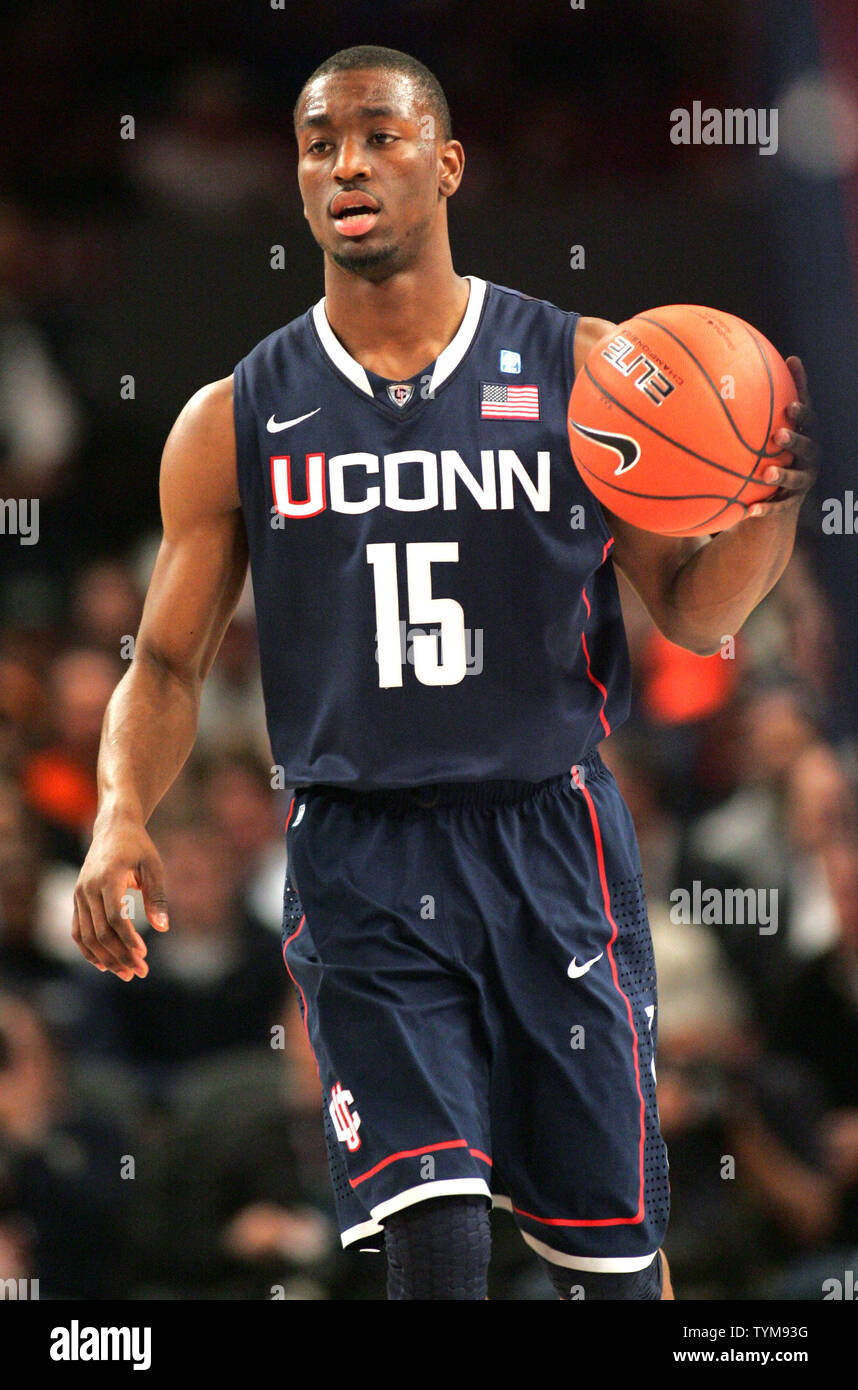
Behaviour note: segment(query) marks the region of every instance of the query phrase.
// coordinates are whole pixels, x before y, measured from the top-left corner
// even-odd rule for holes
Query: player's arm
[[[141,889],[147,918],[157,927],[167,929],[162,865],[156,849],[145,829],[146,822],[188,758],[196,736],[201,689],[241,593],[247,569],[247,545],[237,486],[231,377],[198,391],[181,412],[164,446],[160,482],[163,537],[151,579],[129,669],[115,689],[105,713],[98,762],[99,801],[92,842],[75,889],[72,935],[86,960],[126,980],[147,974],[144,941],[121,911],[123,896],[131,886]]]
[[[793,465],[769,465],[763,480],[780,485],[771,502],[756,504],[745,519],[711,539],[704,537],[672,538],[643,531],[604,509],[615,540],[613,558],[636,589],[660,631],[672,642],[704,656],[718,652],[723,636],[735,634],[783,573],[792,552],[799,510],[804,497],[816,477],[814,442],[803,431],[812,421],[804,367],[796,357],[786,359],[796,384],[797,399],[787,410],[795,428],[778,432],[774,442],[793,453]],[[616,326],[605,320],[587,318],[579,320],[575,340],[576,375],[593,346]]]

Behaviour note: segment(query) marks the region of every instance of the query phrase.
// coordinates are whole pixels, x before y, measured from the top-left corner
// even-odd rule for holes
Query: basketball
[[[595,345],[578,374],[570,398],[568,416],[570,447],[577,467],[588,487],[611,512],[643,530],[677,536],[717,533],[742,519],[754,503],[767,500],[778,489],[760,480],[773,460],[787,465],[790,456],[774,444],[774,434],[790,425],[785,409],[796,397],[796,387],[785,361],[765,337],[742,319],[721,311],[694,305],[669,305],[635,315]]]

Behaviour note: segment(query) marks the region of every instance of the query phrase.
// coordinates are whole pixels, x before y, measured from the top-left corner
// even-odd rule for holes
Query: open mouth
[[[335,227],[342,235],[354,237],[364,235],[375,225],[380,210],[374,200],[356,193],[338,194],[333,201],[331,209]]]

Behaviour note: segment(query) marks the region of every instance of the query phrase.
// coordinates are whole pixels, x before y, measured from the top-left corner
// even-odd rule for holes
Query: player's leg
[[[403,818],[341,800],[310,799],[296,829],[286,836],[296,889],[287,889],[284,959],[295,982],[322,1081],[326,1135],[343,1244],[386,1245],[392,1298],[484,1298],[491,1174],[487,1051],[470,984],[451,963],[441,908],[443,885],[436,880],[430,816]]]
[[[463,1195],[437,1198],[409,1206],[389,1216],[385,1224],[385,1242],[388,1264],[388,1299],[393,1300],[436,1300],[481,1301],[486,1298],[490,1247],[489,1203],[484,1197]]]
[[[631,820],[610,774],[597,756],[585,760],[583,784],[564,776],[520,808],[505,808],[498,818],[497,852],[506,856],[502,871],[505,884],[516,889],[486,908],[495,917],[485,969],[493,977],[487,992],[497,1017],[490,1023],[493,1155],[509,1194],[507,1202],[529,1246],[555,1269],[552,1280],[574,1297],[659,1300],[664,1288],[659,1252],[665,1232],[669,1205],[666,1151],[659,1131],[653,1062],[656,1027],[655,970]]]
[[[662,1277],[663,1283],[662,1296],[662,1300],[675,1300],[675,1297],[672,1285],[669,1266],[667,1259],[662,1249],[660,1253],[663,1268]]]
[[[668,1262],[660,1250],[644,1270],[631,1273],[597,1274],[566,1269],[543,1258],[542,1265],[559,1299],[573,1302],[577,1299],[596,1301],[617,1300],[654,1301],[673,1300],[674,1296],[671,1283]]]

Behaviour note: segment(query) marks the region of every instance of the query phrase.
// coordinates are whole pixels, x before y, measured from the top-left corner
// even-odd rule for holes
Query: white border
[[[556,1250],[529,1234],[519,1225],[520,1233],[527,1244],[537,1253],[552,1263],[568,1268],[590,1272],[617,1273],[634,1272],[646,1268],[653,1260],[655,1253],[640,1257],[595,1257],[568,1255]],[[493,1194],[492,1200],[495,1207],[508,1211],[515,1216],[511,1199],[504,1194]]]
[[[406,1190],[370,1209],[373,1220],[352,1227],[341,1233],[341,1242],[344,1248],[359,1239],[380,1234],[384,1229],[379,1223],[392,1213],[431,1197],[460,1194],[472,1194],[483,1195],[490,1200],[492,1195],[488,1185],[483,1179],[469,1178],[462,1179],[437,1180],[424,1183]]]
[[[369,396],[374,397],[365,369],[350,355],[331,329],[325,310],[325,297],[317,302],[312,311],[315,325],[324,349],[336,367],[363,392]]]
[[[383,1228],[374,1221],[368,1221],[352,1227],[340,1233],[341,1243],[344,1248],[358,1240],[368,1237],[383,1234]]]
[[[643,1270],[651,1264],[657,1252],[653,1252],[641,1257],[591,1257],[566,1254],[558,1251],[538,1240],[519,1226],[523,1239],[536,1253],[552,1263],[566,1268],[598,1273],[628,1273]]]
[[[411,1188],[371,1209],[371,1215],[374,1219],[352,1227],[341,1233],[341,1243],[344,1248],[362,1239],[383,1234],[383,1227],[380,1223],[386,1216],[429,1197],[456,1194],[479,1194],[489,1197],[494,1207],[514,1213],[511,1200],[507,1195],[492,1193],[483,1179],[452,1179],[435,1181]],[[631,1273],[643,1270],[651,1264],[657,1252],[641,1256],[597,1257],[567,1254],[551,1247],[533,1236],[519,1225],[520,1234],[528,1246],[551,1263],[565,1268],[596,1273]]]
[[[460,362],[473,341],[486,293],[486,281],[478,277],[469,275],[464,277],[470,282],[469,300],[461,323],[453,338],[436,359],[428,392],[430,397],[450,375]],[[364,393],[372,398],[374,394],[364,367],[351,356],[334,333],[327,318],[324,296],[312,307],[313,320],[324,350],[337,368]]]
[[[436,360],[428,392],[430,398],[459,364],[473,340],[485,297],[486,289],[486,281],[476,276],[466,276],[471,286],[467,307],[459,328],[451,341],[441,352]]]
[[[491,1191],[485,1180],[475,1178],[463,1179],[438,1180],[424,1183],[406,1190],[378,1205],[370,1209],[372,1217],[377,1221],[381,1221],[387,1216],[403,1208],[416,1203],[428,1197],[461,1194],[480,1194],[491,1200]]]

